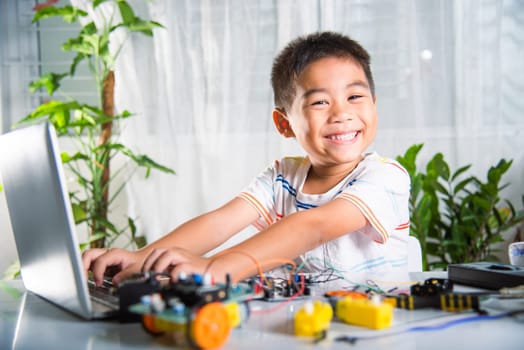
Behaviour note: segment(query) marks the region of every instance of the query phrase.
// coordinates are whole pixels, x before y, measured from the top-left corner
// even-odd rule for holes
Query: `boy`
[[[345,36],[329,31],[295,39],[275,58],[271,78],[276,106],[272,116],[277,130],[285,137],[294,137],[307,153],[306,157],[284,158],[263,171],[245,190],[222,207],[184,223],[167,235],[136,252],[119,249],[92,249],[83,253],[83,262],[86,270],[91,270],[96,282],[100,283],[107,267],[116,267],[121,270],[112,278],[116,284],[138,271],[169,272],[175,281],[179,274],[210,272],[216,280],[223,280],[228,272],[237,281],[258,273],[254,259],[267,271],[280,266],[283,260],[301,258],[311,272],[333,268],[350,279],[353,273],[407,270],[407,239],[409,227],[408,203],[410,180],[405,170],[396,162],[373,153],[363,153],[375,138],[377,124],[376,100],[368,53],[356,42]],[[202,256],[249,225],[255,225],[261,232],[214,257]]]

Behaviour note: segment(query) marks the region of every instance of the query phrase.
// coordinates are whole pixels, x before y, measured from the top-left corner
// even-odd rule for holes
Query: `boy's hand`
[[[130,277],[134,274],[140,272],[141,258],[136,252],[131,252],[126,250],[113,248],[111,249],[94,248],[83,252],[82,257],[83,265],[87,276],[88,271],[91,271],[96,285],[101,285],[103,281],[103,278],[107,271],[116,269],[118,272],[113,277],[113,282],[117,285],[124,280]]]
[[[206,272],[210,263],[209,259],[193,254],[182,248],[177,248],[165,249],[162,248],[158,249],[154,249],[146,258],[142,266],[142,272],[146,272],[153,271],[161,273],[168,273],[173,281],[177,280],[180,273],[184,273],[188,275],[195,273],[198,274],[202,274]]]

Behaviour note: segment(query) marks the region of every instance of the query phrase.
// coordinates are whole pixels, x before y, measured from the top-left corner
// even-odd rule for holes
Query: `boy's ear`
[[[287,138],[294,137],[295,137],[295,135],[293,131],[286,115],[284,111],[280,109],[276,108],[275,107],[272,114],[274,123],[277,129],[281,135]]]

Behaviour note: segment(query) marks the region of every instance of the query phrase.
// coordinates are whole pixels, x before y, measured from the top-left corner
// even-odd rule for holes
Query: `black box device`
[[[455,283],[487,289],[494,290],[500,289],[506,287],[512,287],[524,285],[524,268],[512,265],[490,262],[475,262],[471,263],[453,264],[448,265],[448,279]]]

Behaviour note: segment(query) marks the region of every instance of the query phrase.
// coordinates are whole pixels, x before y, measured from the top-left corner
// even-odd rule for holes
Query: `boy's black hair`
[[[368,81],[372,95],[375,96],[375,88],[370,66],[370,55],[358,42],[348,37],[338,33],[332,32],[320,32],[296,38],[288,44],[274,60],[271,76],[271,82],[273,89],[275,107],[285,110],[290,107],[295,97],[295,82],[298,77],[308,65],[322,58],[330,57],[349,58],[353,60],[362,67]]]

